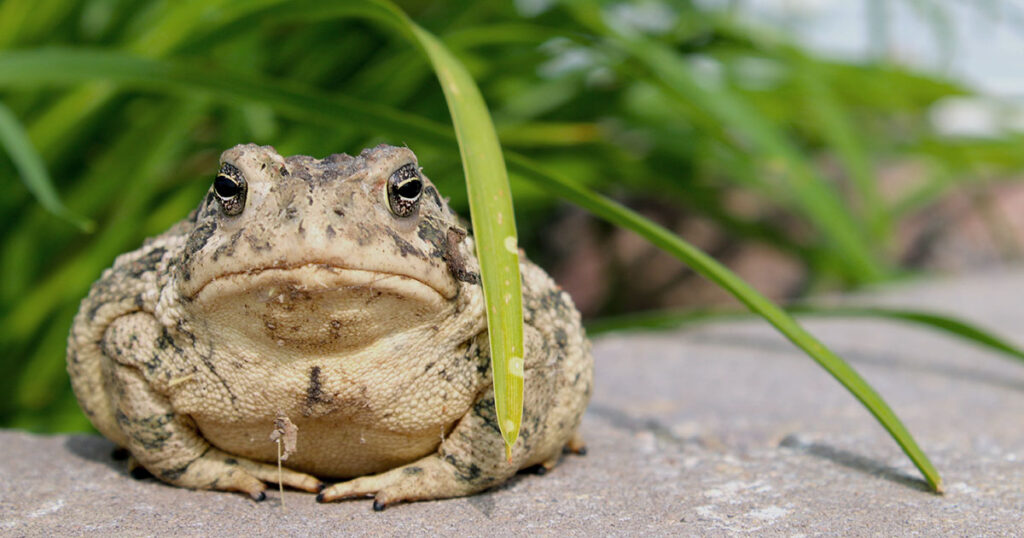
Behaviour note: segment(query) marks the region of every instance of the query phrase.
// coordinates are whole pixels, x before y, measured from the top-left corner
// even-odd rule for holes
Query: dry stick
[[[284,497],[283,490],[283,474],[282,469],[281,446],[281,438],[276,439],[277,448],[278,480],[280,495],[280,501],[282,510],[286,510]]]
[[[297,428],[290,420],[284,412],[279,410],[274,422],[274,428],[269,438],[277,444],[278,458],[277,457],[278,469],[278,479],[282,509],[284,508],[283,479],[282,461],[287,459],[291,453],[295,451],[297,440]],[[284,442],[284,450],[282,454],[282,439]]]

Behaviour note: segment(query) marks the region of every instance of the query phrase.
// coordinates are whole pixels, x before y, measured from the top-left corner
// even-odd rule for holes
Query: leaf
[[[978,326],[951,316],[916,310],[884,307],[839,306],[835,307],[795,306],[785,309],[788,313],[801,317],[825,317],[887,319],[901,321],[946,333],[951,336],[958,337],[1024,362],[1024,351],[996,335]],[[685,310],[666,310],[636,313],[599,319],[586,324],[588,333],[597,334],[625,330],[655,330],[675,328],[687,325],[734,319],[750,319],[751,312],[732,309],[689,309]]]
[[[1024,362],[1024,351],[1005,340],[971,323],[949,316],[916,310],[875,307],[802,307],[790,309],[794,313],[799,315],[841,317],[886,318],[920,325],[947,333],[952,336],[956,336],[999,352]]]
[[[694,74],[686,59],[667,46],[624,28],[605,23],[597,4],[576,0],[569,3],[577,20],[595,32],[607,38],[612,45],[632,57],[645,68],[653,82],[662,87],[667,94],[685,104],[706,111],[722,125],[739,133],[764,160],[778,169],[782,187],[790,193],[806,217],[824,236],[847,269],[846,274],[851,278],[870,281],[884,277],[885,270],[868,240],[835,189],[820,177],[791,141],[752,105],[726,87],[710,88]]]
[[[15,166],[23,183],[46,210],[74,225],[84,232],[92,232],[94,223],[73,213],[61,202],[43,161],[32,145],[25,131],[15,115],[6,105],[0,102],[0,140]]]
[[[517,233],[508,177],[498,137],[486,105],[473,79],[457,59],[432,35],[413,23],[396,9],[396,14],[410,30],[426,53],[442,86],[455,129],[465,174],[485,302],[487,306],[487,319],[497,420],[506,446],[506,456],[511,462],[511,449],[518,436],[522,417],[524,372],[523,316]]]
[[[582,207],[613,224],[629,229],[648,239],[651,243],[681,260],[694,270],[720,286],[738,299],[752,312],[762,317],[827,371],[860,401],[890,434],[921,472],[934,491],[942,492],[941,478],[927,457],[885,401],[855,370],[805,330],[789,315],[717,261],[663,227],[607,198],[577,186],[567,179],[547,172],[525,158],[509,155],[508,160],[513,169],[543,186],[549,191]]]

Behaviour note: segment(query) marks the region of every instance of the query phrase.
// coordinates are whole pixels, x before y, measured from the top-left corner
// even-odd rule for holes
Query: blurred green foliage
[[[6,0],[0,3],[0,98],[40,156],[66,209],[51,213],[34,198],[18,158],[0,158],[2,240],[0,246],[0,425],[40,430],[87,429],[64,373],[64,345],[70,321],[89,286],[116,257],[186,215],[208,188],[220,151],[239,142],[271,143],[283,154],[351,153],[380,142],[411,145],[428,174],[464,215],[468,214],[458,152],[425,119],[447,126],[448,110],[429,65],[405,40],[365,21],[336,16],[345,2],[209,0]],[[902,272],[892,239],[896,225],[910,212],[935,203],[964,183],[1022,166],[1021,138],[953,139],[937,136],[927,118],[930,105],[943,98],[967,93],[963,88],[882,62],[860,65],[824,60],[779,35],[745,26],[729,11],[706,10],[686,1],[669,3],[520,2],[542,8],[524,15],[511,2],[403,1],[402,6],[417,22],[441,38],[472,71],[494,115],[504,145],[587,187],[614,195],[644,193],[705,216],[736,237],[773,246],[808,267],[815,288],[856,285],[898,276]],[[558,203],[517,176],[511,169],[522,246],[529,252]],[[882,163],[907,160],[920,164],[925,178],[896,200],[883,196],[876,175]],[[366,122],[359,109],[376,106],[405,120],[391,124]],[[732,202],[738,194],[758,200],[758,212],[738,210]],[[85,234],[68,216],[95,222],[95,232]],[[634,16],[653,9],[657,18]]]

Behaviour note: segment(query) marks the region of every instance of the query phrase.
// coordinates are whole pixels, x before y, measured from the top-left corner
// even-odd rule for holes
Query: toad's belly
[[[329,416],[296,420],[297,432],[296,448],[284,464],[287,468],[325,478],[346,478],[376,473],[414,461],[436,450],[443,438],[454,425],[438,426],[436,430],[399,433],[368,428],[355,424],[347,425],[328,420]],[[278,454],[277,442],[269,440],[274,427],[272,419],[258,424],[244,424],[196,420],[204,438],[225,452],[258,461],[276,463]]]

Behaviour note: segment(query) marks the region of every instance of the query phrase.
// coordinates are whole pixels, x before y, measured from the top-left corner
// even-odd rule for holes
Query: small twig
[[[281,451],[281,439],[279,438],[275,440],[277,447],[277,454],[278,476],[278,482],[280,494],[280,499],[282,511],[286,509],[285,505],[285,501],[283,491],[283,477]]]
[[[284,412],[279,410],[274,423],[274,428],[269,438],[277,444],[278,481],[281,498],[281,504],[283,510],[284,508],[283,481],[283,474],[282,461],[286,460],[296,449],[297,437],[297,428],[290,420]],[[282,440],[284,444],[282,452]]]

